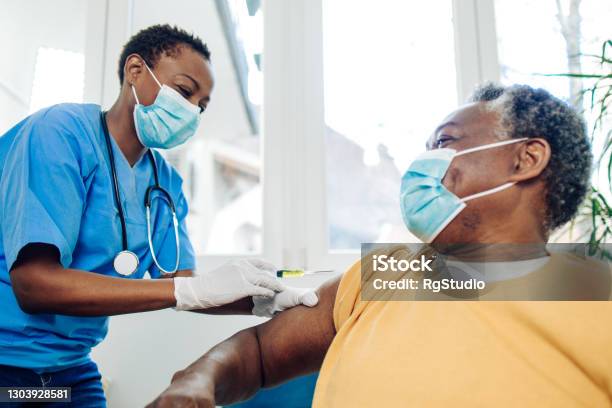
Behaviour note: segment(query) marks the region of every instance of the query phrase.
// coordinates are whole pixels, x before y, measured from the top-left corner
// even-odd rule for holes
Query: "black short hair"
[[[154,25],[144,29],[132,36],[123,48],[119,59],[118,74],[121,86],[123,84],[124,76],[124,68],[127,57],[132,54],[136,54],[140,55],[152,70],[162,53],[172,56],[179,52],[179,47],[183,46],[187,46],[200,54],[208,61],[210,61],[210,52],[206,44],[199,38],[178,27],[165,24],[163,25]]]
[[[593,158],[584,119],[573,107],[543,89],[536,89],[526,85],[512,85],[506,87],[494,84],[487,84],[475,90],[470,101],[485,103],[488,108],[499,113],[501,121],[501,132],[512,138],[533,137],[540,137],[547,140],[551,148],[551,158],[542,175],[546,184],[546,195],[547,215],[544,226],[550,231],[570,221],[577,213],[578,209],[590,187],[591,168]]]

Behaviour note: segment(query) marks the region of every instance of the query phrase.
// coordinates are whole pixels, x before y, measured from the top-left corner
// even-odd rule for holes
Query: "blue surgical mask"
[[[145,106],[140,103],[133,85],[132,91],[136,100],[134,111],[134,122],[137,136],[144,147],[168,149],[183,144],[194,135],[198,127],[200,119],[200,108],[192,104],[175,90],[167,85],[161,85],[146,63],[145,66],[160,88],[157,96],[153,104]]]
[[[414,235],[426,243],[431,243],[447,225],[451,223],[466,206],[466,202],[481,197],[505,190],[516,183],[509,182],[488,190],[465,197],[460,198],[448,190],[443,186],[442,181],[454,157],[474,152],[506,145],[523,141],[528,138],[519,138],[475,147],[458,152],[454,149],[444,148],[426,151],[414,160],[402,178],[400,197],[401,212],[406,226]]]

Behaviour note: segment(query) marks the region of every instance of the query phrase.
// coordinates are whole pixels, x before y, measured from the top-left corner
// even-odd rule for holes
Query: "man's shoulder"
[[[589,299],[596,300],[601,300],[612,299],[612,272],[611,263],[600,257],[570,252],[555,252],[550,254],[552,262],[548,264],[556,270],[552,271],[561,279],[572,282],[574,286],[579,286],[589,294]]]
[[[610,262],[605,260],[603,257],[593,256],[589,256],[572,252],[554,252],[550,254],[554,260],[568,267],[567,268],[577,272],[591,271],[599,274],[610,275]]]

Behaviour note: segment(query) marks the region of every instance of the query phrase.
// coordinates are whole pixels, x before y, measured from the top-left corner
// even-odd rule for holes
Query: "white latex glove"
[[[265,260],[256,258],[251,258],[253,259],[248,259],[247,262],[259,269],[266,271],[267,271],[272,275],[270,276],[276,277],[276,273],[277,269],[275,265]]]
[[[310,289],[296,288],[287,288],[280,293],[276,293],[272,298],[269,297],[253,296],[254,307],[252,311],[254,315],[265,317],[271,317],[284,310],[301,304],[310,307],[315,306],[318,302],[318,298],[314,290]]]
[[[177,302],[175,310],[184,310],[204,309],[224,305],[246,297],[257,296],[264,298],[272,298],[278,292],[285,290],[285,286],[267,270],[274,266],[262,260],[239,260],[224,265],[214,270],[204,274],[192,277],[174,277],[174,294]]]

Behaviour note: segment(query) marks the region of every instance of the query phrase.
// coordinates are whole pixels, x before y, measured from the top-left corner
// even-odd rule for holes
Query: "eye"
[[[447,135],[440,135],[437,139],[434,144],[436,148],[441,148],[443,147],[447,144],[455,140],[455,138],[451,136]]]
[[[191,97],[192,95],[191,91],[183,87],[179,86],[178,85],[179,92],[187,99]]]

